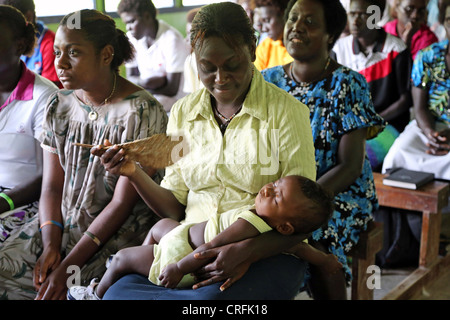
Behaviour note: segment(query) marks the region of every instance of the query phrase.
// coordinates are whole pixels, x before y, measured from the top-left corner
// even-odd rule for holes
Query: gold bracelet
[[[92,239],[95,244],[100,247],[102,244],[99,238],[90,232],[89,231],[85,231],[84,234],[85,235],[89,237],[91,239]]]

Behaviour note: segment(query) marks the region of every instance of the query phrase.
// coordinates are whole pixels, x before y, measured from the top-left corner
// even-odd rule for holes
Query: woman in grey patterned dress
[[[90,150],[74,146],[72,142],[102,144],[107,139],[114,144],[126,142],[165,132],[167,123],[167,116],[162,107],[148,92],[121,77],[118,72],[118,67],[133,56],[133,50],[124,33],[116,28],[114,20],[96,10],[83,10],[66,16],[61,22],[56,34],[54,49],[56,70],[65,89],[51,96],[45,111],[41,145],[44,150],[44,167],[42,191],[38,218],[25,225],[16,241],[0,249],[0,294],[9,299],[64,299],[69,285],[83,283],[104,273],[106,257],[122,248],[140,244],[156,217],[140,199],[136,191],[127,179],[106,172],[99,159],[90,155]],[[162,174],[149,169],[147,173],[159,182]]]

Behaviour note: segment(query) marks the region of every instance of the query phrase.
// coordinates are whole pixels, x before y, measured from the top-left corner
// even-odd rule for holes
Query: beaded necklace
[[[225,123],[219,124],[220,129],[222,133],[224,133],[229,124],[234,117],[241,111],[242,107],[242,104],[239,108],[234,114],[229,117],[226,117],[218,111],[217,106],[216,108],[215,103],[213,108],[216,115],[223,121],[225,121]]]

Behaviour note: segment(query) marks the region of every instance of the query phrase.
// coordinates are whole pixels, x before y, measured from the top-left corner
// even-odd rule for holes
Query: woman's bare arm
[[[155,170],[145,171],[141,168],[133,161],[127,160],[123,149],[115,146],[105,151],[97,147],[92,148],[91,153],[97,156],[101,157],[101,161],[106,170],[114,174],[121,175],[127,177],[136,190],[149,207],[157,214],[161,217],[167,217],[179,221],[185,216],[185,206],[180,203],[175,197],[171,191],[164,188],[157,184],[151,177]],[[108,141],[104,145],[111,145]]]
[[[251,264],[258,261],[281,253],[301,242],[308,236],[304,235],[283,235],[275,231],[270,231],[251,238],[199,252],[195,257],[197,259],[205,259],[213,261],[195,273],[197,277],[202,280],[194,286],[198,288],[217,282],[227,280],[221,288],[223,290],[229,287],[246,273]]]
[[[355,130],[344,135],[341,139],[339,144],[337,165],[320,177],[317,181],[318,183],[335,194],[343,191],[355,181],[361,174],[365,156],[365,144],[367,132],[367,128]]]

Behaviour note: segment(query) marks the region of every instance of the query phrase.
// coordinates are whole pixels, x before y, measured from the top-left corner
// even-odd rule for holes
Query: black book
[[[415,171],[402,168],[397,168],[399,169],[394,169],[390,171],[389,175],[383,179],[383,184],[390,186],[403,188],[415,190],[419,188],[429,182],[434,180],[434,174],[432,173]]]

